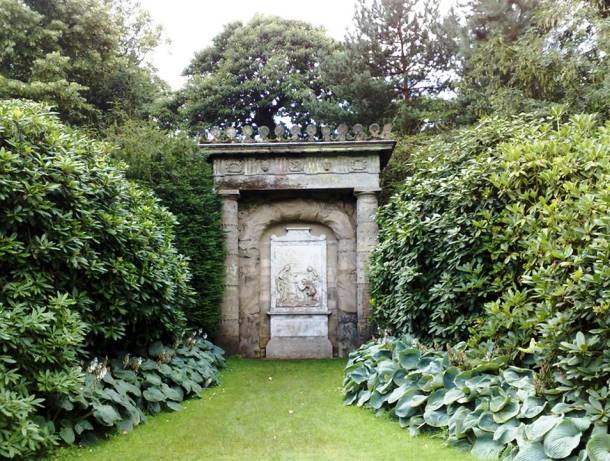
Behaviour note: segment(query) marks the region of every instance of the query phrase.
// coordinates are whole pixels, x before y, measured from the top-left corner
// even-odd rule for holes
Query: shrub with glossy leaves
[[[77,366],[79,357],[86,350],[104,353],[120,340],[122,348],[181,333],[185,321],[183,307],[191,302],[192,291],[188,284],[190,276],[186,262],[173,245],[174,217],[160,205],[153,195],[125,179],[123,173],[108,156],[109,146],[92,140],[62,125],[46,106],[22,101],[1,101],[0,106],[0,395],[3,416],[0,420],[0,456],[16,456],[32,452],[53,439],[44,423],[33,418],[46,412],[41,407],[49,396],[74,392],[83,380]]]
[[[420,151],[413,159],[415,173],[406,180],[402,190],[380,214],[381,240],[374,257],[372,272],[375,317],[381,325],[399,332],[410,332],[428,342],[443,342],[468,338],[471,346],[490,341],[495,345],[495,355],[507,357],[516,364],[530,366],[539,371],[541,381],[548,386],[559,385],[579,389],[605,386],[610,375],[610,357],[608,353],[610,292],[607,287],[610,269],[610,125],[600,126],[593,116],[581,115],[563,123],[558,119],[536,121],[491,119],[474,128],[459,132],[452,143],[434,143]]]
[[[527,125],[521,120],[488,119],[479,126],[436,137],[412,149],[410,156],[403,168],[409,175],[389,203],[378,211],[379,243],[374,253],[371,265],[371,291],[375,320],[379,326],[396,332],[411,333],[426,341],[460,340],[465,338],[474,318],[481,313],[484,302],[497,298],[506,285],[506,279],[513,280],[512,265],[495,259],[488,249],[490,235],[483,226],[486,216],[495,216],[502,209],[504,200],[495,193],[489,178],[497,163],[493,156],[497,144],[515,139],[528,139],[536,125]]]

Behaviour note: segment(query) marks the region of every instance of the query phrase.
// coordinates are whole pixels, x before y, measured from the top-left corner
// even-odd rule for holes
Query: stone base
[[[266,358],[273,359],[314,359],[333,358],[332,344],[326,336],[283,336],[272,338],[267,345],[266,350]]]

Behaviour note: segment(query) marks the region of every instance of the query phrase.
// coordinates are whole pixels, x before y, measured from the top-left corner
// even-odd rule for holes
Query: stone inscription
[[[271,239],[271,311],[301,308],[317,310],[326,310],[326,236],[315,236],[310,234],[310,228],[287,228],[287,234],[281,237],[273,235]]]

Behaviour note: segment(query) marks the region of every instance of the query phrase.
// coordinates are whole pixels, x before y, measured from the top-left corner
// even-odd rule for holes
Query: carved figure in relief
[[[287,263],[278,273],[275,280],[278,307],[314,307],[320,305],[320,298],[321,294],[320,289],[320,277],[317,271],[313,267],[308,266],[305,272],[293,272],[291,266]]]
[[[276,286],[278,298],[278,305],[287,305],[289,302],[290,289],[291,279],[291,269],[290,265],[285,265],[279,272],[276,278]]]
[[[319,276],[317,272],[310,266],[308,266],[307,271],[304,277],[300,280],[299,285],[299,289],[304,295],[304,301],[310,301],[316,302],[318,298],[318,290],[317,288],[319,280]]]

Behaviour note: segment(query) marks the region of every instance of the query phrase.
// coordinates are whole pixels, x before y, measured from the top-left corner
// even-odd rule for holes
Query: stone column
[[[222,223],[225,236],[225,247],[226,251],[225,266],[224,294],[221,306],[221,316],[219,333],[216,339],[218,344],[229,354],[238,353],[239,343],[239,284],[238,233],[238,208],[239,190],[225,190],[217,191],[222,201]]]
[[[357,226],[356,231],[356,268],[357,298],[358,332],[362,343],[370,338],[370,328],[369,324],[370,310],[368,287],[368,268],[371,252],[377,242],[378,228],[375,218],[375,213],[378,206],[377,195],[378,189],[356,190],[354,192],[357,198],[356,211]]]

